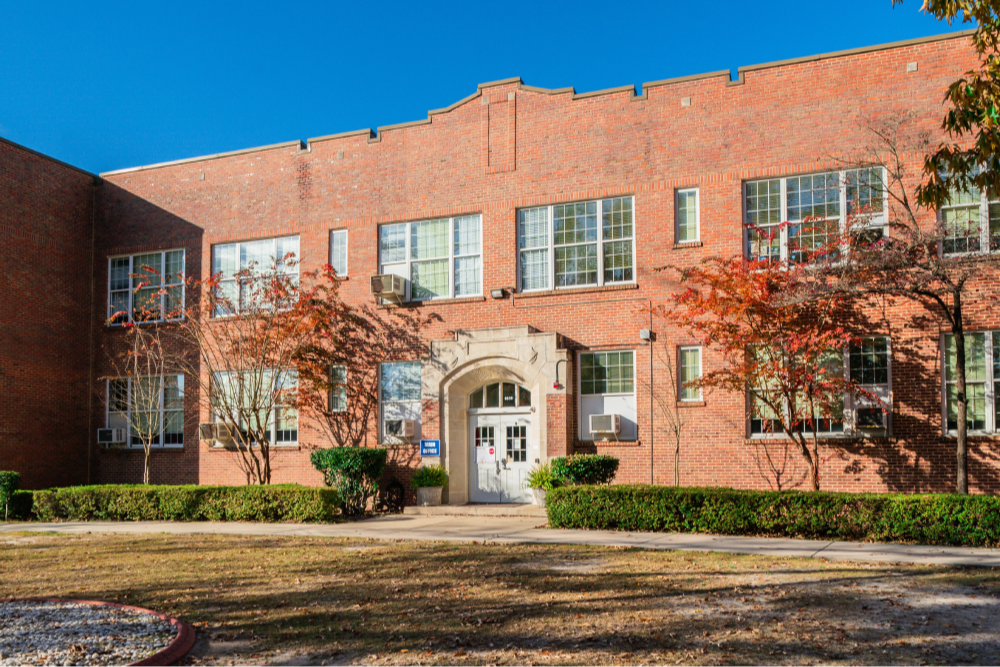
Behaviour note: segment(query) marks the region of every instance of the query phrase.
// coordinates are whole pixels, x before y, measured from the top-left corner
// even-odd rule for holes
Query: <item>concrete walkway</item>
[[[153,533],[349,537],[374,539],[537,544],[565,544],[628,547],[663,550],[702,551],[895,563],[1000,567],[1000,549],[987,549],[744,537],[691,534],[569,530],[547,529],[544,519],[535,517],[431,516],[391,515],[362,521],[334,524],[296,524],[177,522],[97,522],[17,523],[0,525],[0,534],[22,531],[82,534],[103,532],[136,534]]]

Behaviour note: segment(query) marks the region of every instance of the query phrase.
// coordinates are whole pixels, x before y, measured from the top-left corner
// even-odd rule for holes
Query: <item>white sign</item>
[[[495,447],[479,446],[474,449],[476,449],[476,460],[477,464],[486,464],[495,462],[496,458],[495,451]]]

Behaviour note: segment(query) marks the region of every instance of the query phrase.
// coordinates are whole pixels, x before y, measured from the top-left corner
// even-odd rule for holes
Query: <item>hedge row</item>
[[[617,486],[571,486],[554,489],[547,494],[546,505],[550,526],[560,528],[699,533],[912,543],[982,547],[1000,547],[1000,497],[981,495],[930,495],[866,494],[784,491],[747,491],[724,488],[682,488],[641,485]]]
[[[18,510],[11,518],[35,518],[42,521],[71,520],[75,521],[98,520],[137,521],[160,520],[185,521],[211,521],[324,522],[332,520],[339,512],[339,496],[335,490],[294,485],[244,486],[99,485],[16,492],[14,502]]]

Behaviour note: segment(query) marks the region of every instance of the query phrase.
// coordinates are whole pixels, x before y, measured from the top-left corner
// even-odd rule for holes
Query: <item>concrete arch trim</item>
[[[451,370],[441,381],[439,386],[442,399],[440,403],[441,434],[443,443],[442,464],[449,472],[449,489],[447,503],[452,504],[466,504],[469,498],[469,478],[470,456],[467,397],[470,392],[489,382],[500,381],[515,382],[532,391],[531,436],[540,460],[546,457],[546,390],[545,375],[542,368],[530,365],[516,358],[505,356],[487,356],[471,360]]]

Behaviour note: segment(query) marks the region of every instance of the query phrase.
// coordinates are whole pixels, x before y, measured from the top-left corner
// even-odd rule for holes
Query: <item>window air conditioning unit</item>
[[[617,436],[620,432],[621,428],[621,418],[619,414],[595,414],[590,416],[590,430],[592,434],[613,435]]]
[[[856,410],[856,430],[869,432],[874,431],[883,431],[886,427],[885,413],[879,408],[861,408]]]
[[[126,442],[126,430],[123,428],[104,428],[100,429],[97,429],[97,438],[98,444],[120,444]]]
[[[213,423],[203,423],[199,425],[199,439],[203,441],[209,441],[217,439],[218,435],[217,424]]]
[[[405,283],[402,277],[392,274],[384,274],[380,275],[375,275],[371,277],[370,291],[373,296],[387,300],[394,303],[401,303],[404,297]]]
[[[215,439],[221,446],[232,446],[236,444],[236,441],[234,437],[235,430],[231,425],[220,422],[213,425],[216,427]]]
[[[399,419],[395,420],[386,420],[386,434],[392,436],[408,440],[414,437],[416,427],[415,420],[407,419]]]

